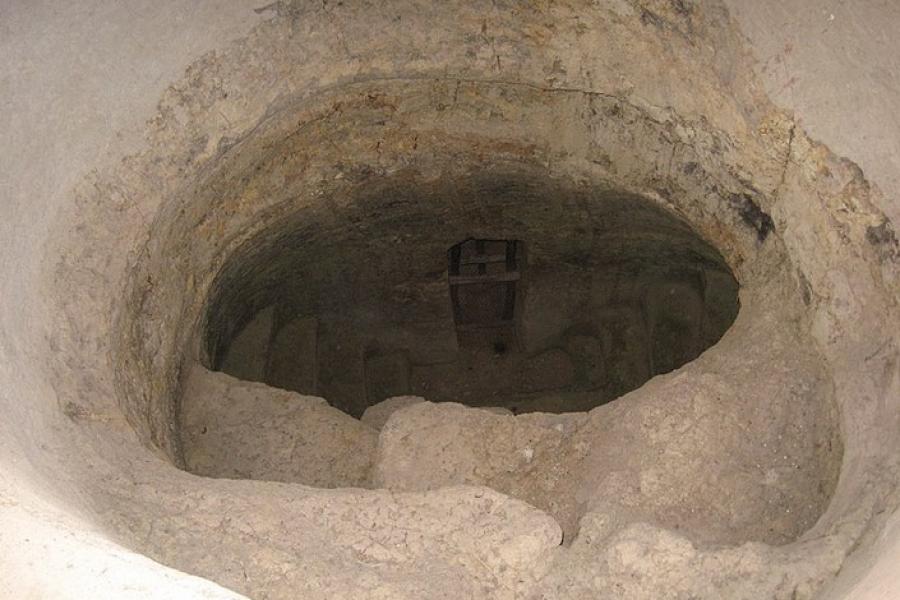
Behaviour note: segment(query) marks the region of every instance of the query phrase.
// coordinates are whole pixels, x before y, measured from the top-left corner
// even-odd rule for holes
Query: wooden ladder
[[[510,328],[515,326],[515,315],[517,284],[521,278],[519,267],[521,261],[520,244],[517,240],[502,240],[470,239],[453,246],[449,251],[449,285],[455,323],[458,331],[470,331],[482,329]],[[482,286],[482,290],[488,290],[501,285],[504,289],[502,304],[498,306],[489,319],[484,314],[473,316],[467,313],[466,307],[460,296],[460,291],[463,286]]]

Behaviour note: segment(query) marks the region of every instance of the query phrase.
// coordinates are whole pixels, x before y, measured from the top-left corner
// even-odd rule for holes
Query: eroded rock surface
[[[878,193],[855,166],[806,137],[798,122],[769,103],[754,80],[741,40],[719,3],[618,0],[608,3],[562,2],[507,9],[487,2],[275,3],[262,10],[267,20],[245,37],[202,57],[164,94],[143,138],[131,136],[128,155],[112,157],[67,193],[76,170],[52,182],[62,205],[46,238],[16,237],[13,257],[36,257],[23,268],[12,259],[10,336],[0,336],[4,381],[11,385],[2,487],[18,499],[25,486],[83,519],[79,526],[164,563],[258,598],[597,598],[809,598],[839,571],[846,555],[878,534],[878,517],[897,506],[897,240]],[[530,194],[533,232],[547,224],[546,208],[572,215],[571,190],[586,190],[586,203],[642,198],[686,221],[719,250],[741,285],[745,321],[692,366],[584,419],[574,433],[537,430],[535,422],[479,412],[472,427],[486,435],[460,451],[436,419],[429,424],[449,444],[445,455],[410,436],[436,470],[430,485],[487,477],[555,510],[543,488],[523,486],[523,472],[556,491],[572,485],[581,525],[570,547],[557,547],[560,532],[549,515],[487,488],[446,488],[425,492],[314,490],[302,485],[204,478],[179,470],[178,387],[184,367],[204,357],[198,343],[208,299],[226,260],[318,240],[324,248],[339,234],[366,257],[372,233],[391,228],[404,201],[433,223],[493,229],[511,213],[491,210],[474,193],[492,196],[496,180],[516,198],[539,182],[554,182],[551,202]],[[237,300],[218,326],[232,329],[284,274],[265,254],[252,264],[234,260],[235,269],[260,273],[254,289],[224,286]],[[334,360],[335,370],[316,377],[317,393],[357,395],[366,373]],[[575,454],[569,471],[530,473],[520,462],[532,442],[542,442],[528,466],[569,443]],[[574,373],[595,379],[620,370],[636,374],[613,387],[628,390],[645,376],[637,346],[616,365]],[[641,330],[640,315],[616,310],[600,316],[607,339],[627,340]],[[838,424],[844,438],[844,470],[829,504],[829,444]],[[494,428],[501,451],[484,475],[472,466],[491,447]],[[315,351],[338,354],[339,336]],[[608,342],[601,337],[572,343],[586,347]],[[459,242],[458,230],[438,247]],[[732,540],[718,548],[701,540]],[[572,532],[576,518],[559,519]],[[295,275],[295,261],[279,264]]]
[[[392,415],[397,411],[412,405],[426,401],[425,399],[417,396],[396,396],[382,401],[367,408],[361,417],[361,421],[377,430],[381,430]]]
[[[364,486],[368,479],[377,441],[377,430],[332,407],[323,399],[236,379],[223,373],[209,371],[198,365],[192,369],[184,392],[180,414],[182,443],[186,468],[197,474],[215,477],[293,482],[323,488]]]
[[[747,316],[736,326],[741,340],[761,340],[749,350],[726,338],[716,355],[705,357],[676,374],[656,378],[639,390],[588,413],[499,416],[453,404],[420,403],[395,413],[381,432],[374,474],[375,484],[397,490],[428,490],[461,483],[489,486],[529,502],[557,517],[571,541],[584,514],[597,512],[620,524],[648,522],[680,532],[701,543],[789,542],[814,523],[825,508],[836,482],[842,446],[837,432],[826,424],[833,420],[830,392],[823,384],[814,357],[789,330],[770,330],[765,319]]]
[[[393,493],[382,490],[320,490],[269,482],[207,480],[203,492],[179,497],[177,504],[184,514],[160,515],[150,527],[142,530],[148,554],[159,562],[178,562],[183,568],[255,598],[296,598],[357,600],[361,597],[405,600],[467,598],[512,600],[525,597],[547,572],[561,540],[561,530],[551,517],[524,503],[484,487],[455,487],[427,493]],[[141,507],[124,496],[118,498],[125,521],[137,518]],[[212,525],[216,530],[214,552],[208,545],[194,543],[195,536]],[[157,494],[173,494],[179,483],[158,489]]]

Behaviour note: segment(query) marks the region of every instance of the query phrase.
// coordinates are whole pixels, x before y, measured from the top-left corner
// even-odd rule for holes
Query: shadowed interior
[[[325,398],[334,406],[357,417],[369,406],[393,396],[418,395],[433,401],[455,401],[474,406],[502,406],[516,412],[586,411],[636,388],[655,375],[673,371],[719,340],[738,312],[737,283],[720,254],[685,223],[638,196],[613,189],[574,188],[526,174],[490,173],[464,181],[441,181],[427,185],[401,180],[376,183],[347,208],[325,220],[311,212],[256,235],[229,259],[215,283],[208,308],[206,338],[209,366],[240,378]],[[515,244],[515,267],[506,256],[506,239]],[[462,251],[462,268],[453,264],[453,250]]]

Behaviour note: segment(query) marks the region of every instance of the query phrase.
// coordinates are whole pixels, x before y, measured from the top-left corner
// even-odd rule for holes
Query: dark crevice
[[[757,233],[757,238],[760,243],[764,242],[770,233],[775,230],[774,222],[769,214],[763,211],[754,199],[749,194],[732,194],[730,198],[730,203],[736,210],[745,224],[753,228]]]

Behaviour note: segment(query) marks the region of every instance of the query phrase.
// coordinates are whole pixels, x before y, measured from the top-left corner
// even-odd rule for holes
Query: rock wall
[[[890,219],[898,211],[890,171],[897,110],[892,64],[897,55],[892,8],[881,1],[835,6],[793,2],[787,23],[780,3],[733,3],[736,23],[718,2],[617,1],[509,7],[488,3],[274,4],[256,11],[241,3],[168,1],[145,6],[97,1],[54,6],[12,2],[2,10],[3,158],[4,219],[0,223],[0,401],[6,417],[0,423],[0,561],[5,597],[237,597],[217,583],[252,597],[529,597],[815,597],[881,598],[896,595],[896,529],[889,521],[897,506],[897,246]],[[844,448],[840,477],[828,508],[811,529],[787,545],[706,546],[663,526],[615,523],[597,512],[584,519],[570,547],[558,547],[562,531],[550,515],[485,487],[460,487],[428,492],[315,490],[298,485],[200,478],[175,468],[183,459],[176,424],[187,359],[203,358],[201,308],[224,259],[272,222],[340,211],[340,187],[393,174],[412,164],[422,182],[442,173],[458,179],[507,158],[527,172],[593,182],[612,179],[690,221],[723,255],[743,286],[742,307],[772,306],[761,331],[786,329],[816,355],[838,415]],[[806,135],[805,129],[866,167],[865,173]],[[247,185],[257,164],[274,165],[283,158],[286,165]],[[849,65],[834,33],[865,57]],[[851,103],[846,107],[816,104],[824,96]],[[771,104],[762,91],[776,94],[789,116]],[[777,65],[750,62],[754,50]],[[778,363],[754,372],[764,382]],[[278,195],[293,176],[305,181]]]
[[[225,272],[248,273],[248,280],[229,275],[218,285],[226,297],[210,299],[208,339],[213,366],[235,376],[324,397],[341,410],[359,416],[367,406],[393,396],[416,394],[433,400],[537,410],[548,393],[569,397],[569,410],[588,410],[637,388],[651,377],[683,366],[721,338],[738,313],[738,285],[719,254],[684,224],[640,199],[594,190],[574,190],[511,178],[506,181],[486,180],[469,187],[447,181],[445,190],[404,189],[367,202],[363,214],[344,220],[332,214],[332,238],[318,242],[302,232],[278,243],[279,255],[244,255],[241,259],[267,268],[225,267]],[[458,322],[449,283],[447,241],[473,230],[487,233],[501,231],[518,238],[522,250],[508,326],[496,315],[475,323]],[[491,287],[466,285],[455,297],[473,306],[490,299]],[[354,245],[345,236],[359,234],[359,224],[391,212],[390,222],[365,228],[366,244]],[[424,199],[435,206],[456,205],[461,212],[438,219],[430,214]],[[266,289],[251,303],[239,292]],[[254,316],[243,313],[267,301],[273,302]],[[566,402],[553,401],[544,410],[566,409]],[[396,208],[401,193],[410,207]],[[273,279],[273,285],[258,280],[261,275]]]

